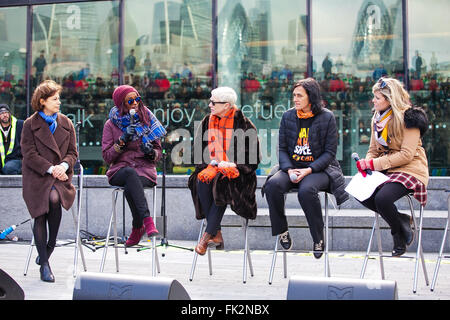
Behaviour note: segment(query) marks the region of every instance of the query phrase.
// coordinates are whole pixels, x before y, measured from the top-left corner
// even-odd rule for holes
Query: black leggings
[[[280,170],[268,180],[264,188],[265,192],[265,196],[268,203],[273,236],[278,235],[288,230],[288,225],[285,213],[285,194],[294,187],[298,187],[298,200],[305,214],[313,241],[316,243],[323,239],[323,231],[324,225],[320,200],[318,194],[321,191],[328,191],[330,183],[328,175],[324,172],[313,173],[308,175],[297,184],[292,183],[287,173]]]
[[[207,226],[205,231],[213,236],[217,235],[217,231],[221,229],[220,225],[227,206],[218,206],[215,204],[212,189],[213,183],[208,184],[198,181],[197,189],[198,193],[198,197],[200,201],[203,212],[207,221]]]
[[[124,194],[131,210],[133,219],[132,222],[132,227],[138,229],[142,227],[144,218],[150,216],[147,202],[144,191],[144,187],[151,187],[155,186],[155,183],[145,177],[139,176],[133,168],[128,167],[124,167],[114,174],[109,183],[114,186],[119,186],[124,188]]]
[[[383,219],[387,222],[391,229],[391,233],[392,235],[400,231],[400,216],[397,208],[394,203],[401,198],[411,192],[410,190],[400,183],[387,183],[375,191],[370,198],[361,202],[364,206],[375,212],[379,213]]]
[[[59,194],[55,188],[50,191],[49,202],[49,212],[34,219],[33,231],[35,242],[36,247],[39,255],[40,263],[44,263],[48,262],[49,257],[53,250],[55,246],[61,220],[62,211]],[[48,223],[48,243],[47,240],[47,221]]]

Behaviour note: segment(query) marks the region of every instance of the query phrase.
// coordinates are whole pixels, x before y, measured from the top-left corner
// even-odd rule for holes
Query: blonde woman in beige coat
[[[428,127],[428,121],[425,113],[421,108],[411,107],[409,95],[398,80],[391,78],[382,78],[372,87],[374,110],[374,115],[372,119],[372,131],[369,150],[365,158],[357,161],[356,166],[364,177],[367,169],[385,173],[390,179],[378,188],[370,198],[360,203],[368,208],[379,213],[390,226],[394,244],[391,256],[400,256],[404,254],[407,246],[412,243],[414,234],[411,228],[412,219],[409,215],[400,213],[394,203],[402,197],[410,193],[424,206],[427,199],[426,187],[429,177],[427,160],[421,139]]]

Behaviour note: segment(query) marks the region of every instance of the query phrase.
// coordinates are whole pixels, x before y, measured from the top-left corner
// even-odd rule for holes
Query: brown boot
[[[208,242],[212,237],[209,233],[205,232],[204,233],[202,236],[202,237],[199,242],[195,248],[195,251],[200,255],[204,255],[206,252],[208,246]]]
[[[222,235],[221,230],[218,230],[215,236],[209,240],[208,241],[208,246],[211,247],[216,247],[217,250],[223,250],[224,248],[224,243]]]

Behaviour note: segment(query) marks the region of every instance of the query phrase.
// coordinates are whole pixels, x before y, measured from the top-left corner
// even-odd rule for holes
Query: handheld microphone
[[[359,161],[360,159],[358,154],[354,152],[355,153],[352,153],[351,157],[354,161],[355,159],[355,162]],[[372,170],[368,169],[363,170],[368,174],[370,175],[372,174]]]
[[[298,177],[295,173],[291,173],[290,176],[289,175],[291,181],[294,182],[296,181]]]
[[[129,113],[130,113],[130,124],[133,125],[134,123],[134,116],[136,112],[136,111],[135,109],[131,109]]]

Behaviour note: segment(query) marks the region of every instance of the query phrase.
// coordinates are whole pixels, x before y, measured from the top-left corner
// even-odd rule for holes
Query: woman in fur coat
[[[237,95],[232,88],[220,87],[212,90],[209,106],[211,113],[203,119],[196,133],[194,148],[201,148],[203,157],[200,163],[196,163],[195,170],[189,179],[188,185],[190,189],[195,208],[197,219],[207,218],[207,228],[195,249],[198,254],[204,255],[208,247],[215,247],[223,250],[224,244],[220,224],[228,203],[235,213],[246,219],[255,219],[257,213],[256,198],[255,194],[257,181],[255,172],[260,161],[260,155],[259,142],[256,128],[253,124],[236,106]]]
[[[406,250],[406,246],[412,243],[414,235],[411,226],[413,220],[411,216],[399,212],[394,204],[397,200],[410,193],[424,206],[427,200],[426,188],[429,178],[427,158],[421,139],[428,127],[428,122],[426,114],[421,108],[411,107],[409,95],[398,80],[391,78],[380,78],[372,89],[374,96],[373,100],[375,112],[372,121],[372,131],[369,149],[365,159],[360,160],[355,164],[364,177],[367,169],[384,172],[390,179],[378,188],[370,198],[362,202],[364,206],[379,213],[390,226],[394,244],[391,256],[402,256]]]

